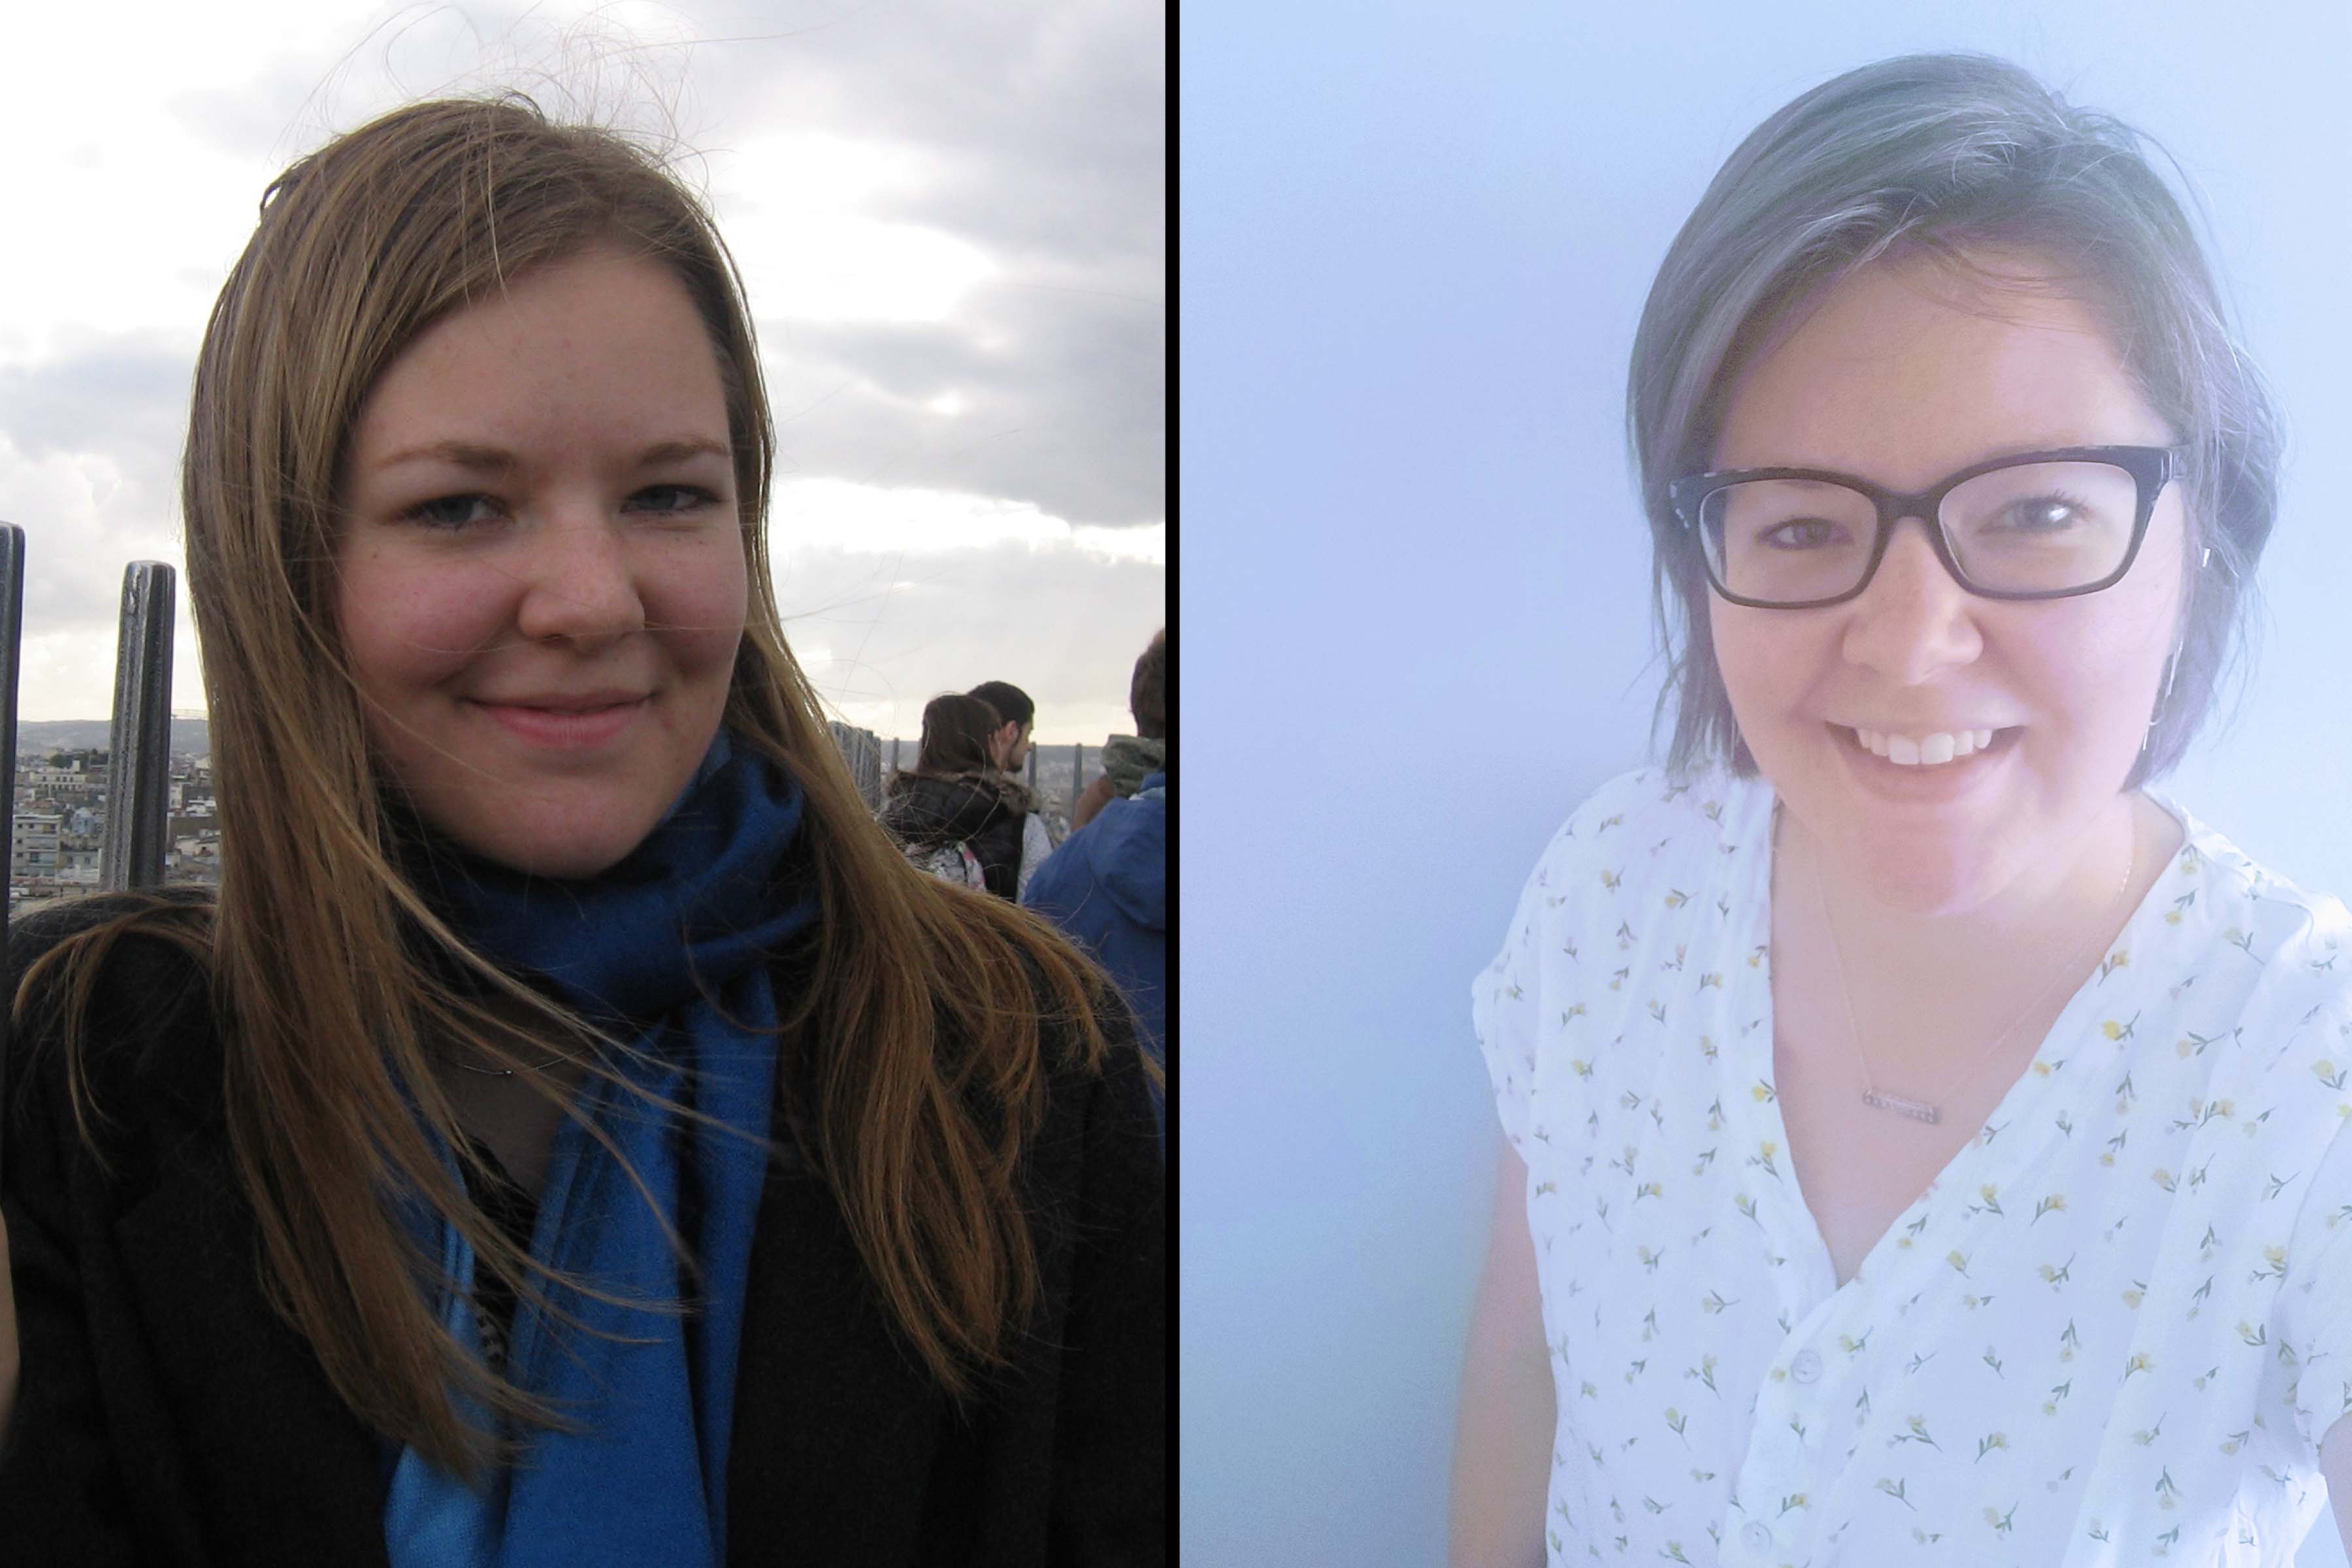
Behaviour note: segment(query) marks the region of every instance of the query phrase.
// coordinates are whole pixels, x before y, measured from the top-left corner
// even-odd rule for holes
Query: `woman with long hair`
[[[280,175],[211,317],[195,379],[182,500],[215,751],[223,861],[218,894],[95,898],[16,931],[10,952],[16,1024],[0,1176],[22,1364],[0,1448],[0,1537],[13,1560],[85,1563],[989,1563],[1159,1560],[1164,1307],[1160,1173],[1144,1066],[1098,973],[1035,920],[917,873],[866,811],[782,633],[762,533],[773,444],[749,310],[708,213],[646,152],[509,100],[419,103],[341,137]]]
[[[1003,770],[995,740],[1003,723],[987,701],[970,695],[946,694],[934,698],[924,709],[917,764],[892,776],[881,820],[916,862],[948,881],[969,880],[968,867],[976,867],[988,892],[1015,901],[1052,848],[1030,791]]]

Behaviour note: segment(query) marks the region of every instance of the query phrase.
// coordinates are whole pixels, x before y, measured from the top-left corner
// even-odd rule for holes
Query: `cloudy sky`
[[[1135,0],[678,0],[670,4],[409,5],[226,0],[193,6],[142,3],[107,7],[102,33],[60,6],[10,18],[11,89],[0,98],[9,237],[0,247],[0,516],[28,534],[22,714],[31,720],[107,715],[121,571],[131,559],[182,560],[176,479],[189,379],[205,317],[273,175],[293,158],[398,102],[442,92],[520,85],[549,108],[666,138],[687,178],[709,195],[748,281],[780,433],[780,481],[771,519],[778,591],[796,651],[840,716],[886,735],[915,735],[927,698],[994,677],[1021,684],[1039,700],[1039,739],[1091,743],[1132,728],[1123,707],[1130,663],[1165,613],[1163,14]],[[194,712],[204,701],[184,594],[173,707]]]

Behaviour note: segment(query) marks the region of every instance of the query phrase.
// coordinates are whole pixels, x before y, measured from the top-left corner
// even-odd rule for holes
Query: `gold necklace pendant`
[[[1861,1098],[1865,1104],[1928,1124],[1937,1124],[1940,1119],[1939,1110],[1932,1105],[1890,1094],[1873,1087],[1864,1089]]]

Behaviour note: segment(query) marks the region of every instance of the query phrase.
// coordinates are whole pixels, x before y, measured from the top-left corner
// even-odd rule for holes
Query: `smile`
[[[1858,742],[1866,750],[1900,766],[1934,766],[1952,763],[1991,746],[1999,731],[1992,729],[1974,729],[1915,735],[1858,728],[1852,730]]]
[[[532,744],[563,750],[594,748],[613,742],[649,706],[649,696],[616,700],[600,700],[586,706],[553,700],[542,703],[476,701],[473,706],[515,737]]]

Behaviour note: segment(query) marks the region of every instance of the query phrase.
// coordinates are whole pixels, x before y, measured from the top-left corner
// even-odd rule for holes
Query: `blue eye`
[[[713,492],[697,486],[671,484],[647,486],[635,493],[624,506],[623,510],[670,514],[681,514],[717,504],[719,499]]]
[[[477,493],[466,493],[436,498],[415,504],[402,514],[403,520],[418,522],[431,528],[451,530],[463,529],[493,520],[496,514],[489,498]]]

